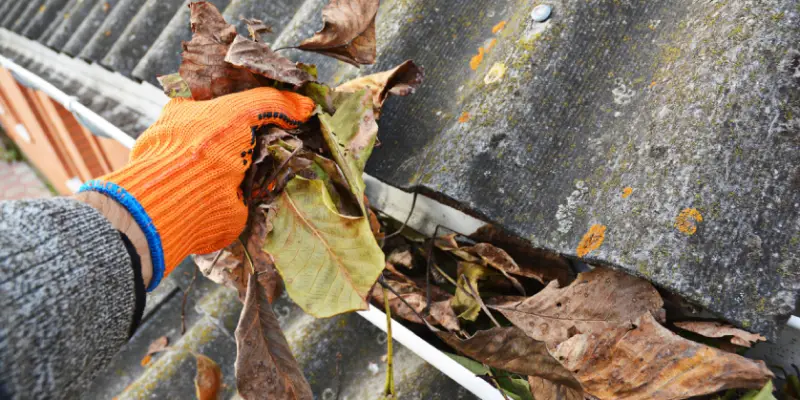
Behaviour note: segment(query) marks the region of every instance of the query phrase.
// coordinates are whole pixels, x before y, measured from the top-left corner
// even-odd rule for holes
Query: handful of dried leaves
[[[288,60],[262,41],[260,34],[268,29],[259,20],[248,20],[250,38],[240,36],[211,3],[190,3],[193,38],[184,45],[183,60],[178,73],[158,78],[169,96],[204,100],[265,85],[310,96],[319,105],[312,120],[289,132],[270,125],[257,131],[258,143],[242,189],[249,206],[249,222],[239,241],[218,252],[194,257],[204,276],[237,290],[244,306],[236,332],[237,347],[236,374],[238,391],[243,398],[312,399],[313,394],[289,348],[269,304],[284,291],[306,312],[320,318],[366,308],[368,299],[388,305],[395,317],[426,326],[459,355],[452,356],[477,374],[486,376],[510,397],[534,399],[676,399],[707,394],[730,388],[761,388],[773,375],[762,363],[680,337],[660,324],[665,322],[662,297],[649,282],[613,270],[598,268],[574,276],[566,260],[528,248],[486,230],[467,240],[454,234],[432,239],[412,239],[394,235],[382,246],[385,220],[379,221],[367,203],[362,173],[377,140],[379,111],[389,95],[408,96],[422,83],[423,70],[409,60],[390,70],[356,79],[332,88],[318,81],[316,67]],[[379,0],[332,0],[323,10],[324,28],[297,46],[355,65],[375,62],[375,21]],[[733,335],[735,345],[758,340],[730,326],[707,336]],[[683,324],[684,328],[704,335],[704,326]],[[391,294],[375,285],[380,276]]]

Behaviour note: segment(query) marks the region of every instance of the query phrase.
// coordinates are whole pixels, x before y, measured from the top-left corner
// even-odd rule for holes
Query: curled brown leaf
[[[235,66],[243,68],[255,74],[263,76],[269,79],[298,86],[315,79],[306,70],[299,68],[296,63],[276,53],[270,49],[268,45],[247,39],[241,36],[237,35],[230,46],[224,58],[225,61]]]
[[[304,50],[317,52],[357,66],[363,64],[373,64],[376,57],[375,18],[378,10],[379,0],[331,0],[329,4],[324,7],[322,12],[324,24],[322,29],[313,36],[301,42],[299,48]]]
[[[344,93],[354,93],[366,88],[371,94],[376,117],[379,117],[381,108],[386,99],[391,95],[404,96],[414,93],[417,87],[421,84],[424,77],[424,71],[411,60],[407,60],[393,69],[357,78],[342,84],[335,88],[335,92]]]
[[[760,341],[766,341],[766,338],[758,334],[751,333],[724,323],[709,321],[684,321],[682,322],[675,322],[674,325],[682,329],[699,334],[706,337],[715,338],[731,336],[731,343],[740,346],[749,348],[754,343]]]
[[[647,311],[634,321],[633,327],[611,327],[605,330],[575,335],[550,350],[554,357],[576,376],[586,392],[600,399],[649,399],[656,400],[681,399],[713,393],[732,388],[760,388],[774,376],[763,362],[752,360],[682,338],[660,325]]]
[[[384,280],[403,298],[414,310],[409,309],[404,302],[389,290],[388,294],[389,302],[393,317],[398,317],[414,323],[423,323],[416,314],[421,315],[427,304],[425,291],[407,279],[399,281],[388,278]],[[431,305],[429,309],[430,314],[426,319],[428,323],[441,326],[452,331],[460,330],[458,320],[450,305],[452,296],[437,287],[432,286]],[[378,302],[382,304],[384,300],[382,287],[376,284],[371,291],[371,296]]]
[[[212,359],[200,354],[194,354],[196,361],[196,366],[197,370],[194,382],[196,391],[196,396],[198,400],[217,400],[222,382],[222,376],[220,368]]]

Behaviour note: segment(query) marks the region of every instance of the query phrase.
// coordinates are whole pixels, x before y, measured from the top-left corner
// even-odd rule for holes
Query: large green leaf
[[[363,198],[365,187],[362,176],[366,162],[372,152],[377,136],[378,127],[374,116],[371,95],[363,90],[355,94],[336,97],[341,103],[336,105],[336,113],[332,116],[323,112],[319,113],[322,133],[334,160],[342,171],[361,207],[364,212]]]
[[[351,217],[338,214],[322,181],[296,177],[291,180],[275,203],[278,209],[272,229],[263,248],[274,257],[276,266],[285,281],[288,294],[306,312],[316,317],[327,317],[354,310],[367,309],[366,297],[384,266],[384,255],[376,242],[365,217]]]

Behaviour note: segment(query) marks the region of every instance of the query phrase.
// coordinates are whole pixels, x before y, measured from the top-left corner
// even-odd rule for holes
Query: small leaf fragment
[[[759,390],[753,390],[745,394],[740,400],[777,400],[773,394],[774,388],[771,380],[765,384],[764,387]]]
[[[314,77],[309,74],[306,70],[299,68],[296,63],[274,52],[266,44],[249,40],[241,36],[237,35],[230,46],[224,58],[225,61],[235,66],[243,68],[255,74],[260,75],[273,80],[290,84],[295,86],[299,86],[306,82],[314,80]]]
[[[727,324],[711,321],[683,321],[681,322],[675,322],[674,325],[682,329],[696,333],[703,336],[715,338],[731,336],[731,343],[740,346],[749,348],[754,343],[760,341],[766,341],[766,338],[758,334],[751,333]]]
[[[577,389],[557,383],[541,377],[533,376],[528,376],[528,382],[530,386],[531,393],[536,400],[583,400],[584,397],[582,389]]]
[[[158,76],[157,79],[161,85],[164,93],[171,98],[183,97],[188,98],[192,98],[191,92],[188,85],[181,77],[179,73],[173,73],[173,74]]]
[[[468,281],[472,288],[479,292],[479,281],[487,278],[492,273],[486,267],[479,264],[464,261],[458,263],[458,277],[457,282],[458,286],[452,301],[452,306],[455,311],[459,313],[459,317],[471,321],[476,321],[481,309],[480,304],[473,296],[472,292],[466,282]]]
[[[149,346],[146,354],[149,355],[159,352],[163,350],[168,346],[169,342],[169,338],[166,336],[161,336],[152,342]]]
[[[248,31],[250,36],[253,41],[258,42],[262,42],[262,37],[260,36],[264,33],[273,33],[272,27],[264,24],[262,20],[253,18],[240,18],[247,26]]]
[[[303,50],[317,52],[354,65],[374,63],[376,57],[375,18],[378,10],[379,0],[331,0],[329,4],[324,7],[322,12],[324,24],[322,29],[310,38],[303,40],[298,47]]]
[[[222,376],[220,368],[212,359],[200,354],[195,354],[197,372],[194,380],[196,392],[196,396],[198,400],[217,400],[222,381]]]

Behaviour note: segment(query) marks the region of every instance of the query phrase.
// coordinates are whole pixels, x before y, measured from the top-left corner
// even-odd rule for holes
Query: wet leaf
[[[375,18],[378,10],[379,0],[332,0],[322,9],[324,27],[312,37],[302,41],[298,48],[320,53],[354,65],[374,63],[376,57]]]
[[[580,385],[570,371],[566,370],[558,361],[551,356],[545,344],[530,338],[517,327],[497,327],[491,329],[478,331],[475,335],[467,339],[462,339],[453,333],[443,332],[437,333],[446,343],[463,354],[488,366],[523,375],[539,376],[580,391]]]
[[[696,333],[706,337],[717,338],[722,337],[731,336],[731,343],[748,348],[754,343],[760,341],[766,341],[766,338],[760,335],[748,332],[730,325],[711,321],[684,321],[682,322],[675,322],[674,325],[682,329]]]
[[[414,93],[417,87],[421,84],[424,77],[424,72],[422,68],[417,66],[412,60],[408,60],[390,70],[361,77],[360,77],[342,84],[335,88],[335,92],[346,93],[354,93],[366,89],[372,95],[373,107],[377,119],[379,117],[381,108],[386,99],[391,95],[404,96]]]
[[[149,355],[159,352],[163,350],[168,346],[169,342],[169,338],[166,336],[161,336],[152,342],[149,346],[146,354]]]
[[[235,333],[237,348],[237,356],[235,364],[237,388],[240,395],[245,399],[262,399],[266,398],[285,399],[314,399],[311,389],[289,347],[263,287],[251,277],[248,283],[246,300]]]
[[[480,303],[474,298],[470,289],[466,284],[467,280],[473,289],[479,292],[479,281],[488,278],[492,272],[482,265],[468,262],[458,262],[458,273],[457,286],[454,298],[451,303],[454,310],[458,313],[460,318],[472,321],[476,320],[481,310]]]
[[[232,65],[246,69],[255,74],[263,76],[269,79],[290,84],[295,86],[299,86],[315,79],[306,70],[299,68],[296,63],[274,52],[266,44],[249,40],[241,36],[237,35],[230,46],[224,60]]]
[[[600,399],[680,399],[708,394],[731,388],[760,388],[774,376],[763,363],[684,339],[661,326],[650,313],[646,312],[634,322],[633,327],[614,327],[576,335],[550,350],[554,357],[576,376],[586,392]]]
[[[183,43],[182,62],[179,68],[180,76],[185,80],[189,87],[194,100],[206,100],[260,86],[259,82],[254,75],[245,69],[235,67],[225,61],[229,46],[237,35],[235,27],[227,23],[214,5],[207,2],[189,3],[191,15],[190,19],[193,35],[191,41]]]
[[[648,311],[658,312],[664,304],[657,291],[649,282],[627,274],[606,268],[597,268],[591,271],[582,273],[566,288],[559,288],[557,281],[553,281],[544,289],[535,295],[517,303],[509,303],[490,307],[499,311],[515,325],[520,328],[530,337],[551,344],[557,344],[578,333],[598,332],[606,328],[620,326],[630,326],[632,321]]]
[[[192,98],[191,92],[188,85],[181,77],[179,73],[173,73],[173,74],[158,76],[157,78],[162,87],[164,93],[171,98],[183,97],[188,98]]]
[[[220,368],[212,359],[200,354],[195,354],[197,372],[194,380],[196,392],[196,396],[198,400],[214,400],[218,399],[219,392],[222,382],[222,376]]]
[[[370,95],[364,91],[349,96],[339,105],[333,117],[323,112],[319,115],[323,136],[332,155],[333,159],[342,171],[354,196],[359,202],[363,215],[366,214],[363,201],[365,186],[362,176],[366,162],[371,153],[377,137],[378,127],[372,110]]]
[[[260,36],[264,33],[273,33],[272,27],[271,27],[263,23],[263,21],[258,19],[242,18],[241,19],[247,26],[248,31],[250,36],[253,41],[258,42],[262,42],[262,37]]]
[[[528,376],[528,382],[530,386],[531,393],[536,400],[584,400],[582,389],[575,389],[540,377],[532,376]]]
[[[460,330],[458,320],[450,305],[451,295],[432,285],[430,315],[426,317],[427,322],[433,325],[438,325],[452,331]],[[427,304],[425,291],[410,281],[397,281],[387,278],[386,282],[419,314],[424,316],[423,311]],[[388,292],[390,306],[393,317],[398,317],[408,321],[421,324],[422,322],[417,315],[411,310],[392,292]],[[381,285],[374,285],[371,295],[378,303],[384,304],[383,291]]]
[[[305,312],[317,317],[327,317],[350,311],[367,308],[366,298],[384,266],[384,255],[378,246],[371,232],[368,220],[364,217],[348,217],[335,212],[330,196],[321,180],[308,180],[297,176],[290,181],[281,195],[276,201],[277,214],[273,222],[274,228],[267,238],[264,248],[275,259],[275,264],[284,280],[289,295]]]
[[[739,400],[777,400],[773,394],[774,388],[771,380],[765,384],[764,387],[759,390],[754,390],[747,393]]]

